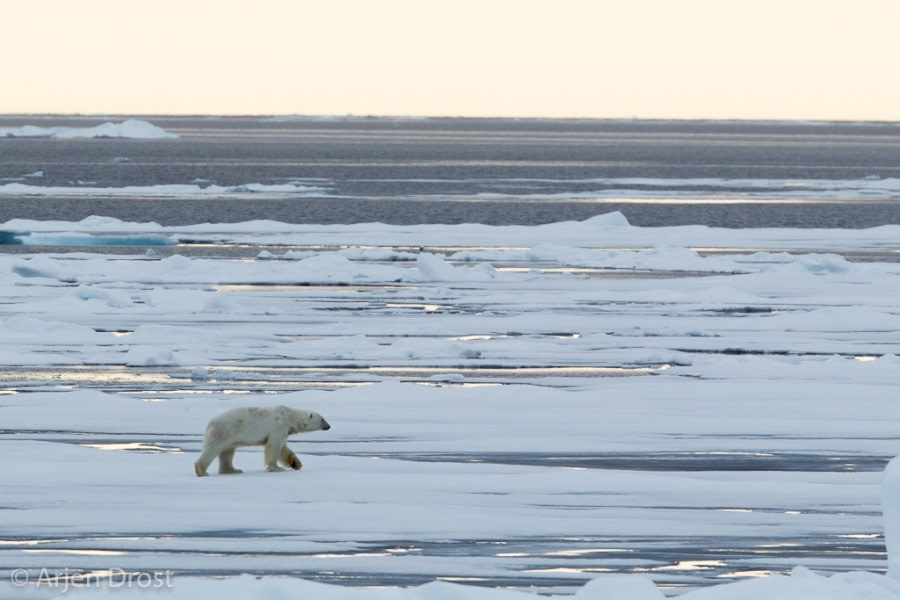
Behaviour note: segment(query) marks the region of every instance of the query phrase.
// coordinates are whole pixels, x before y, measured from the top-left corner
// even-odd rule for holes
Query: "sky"
[[[165,114],[272,114],[724,119],[877,120],[900,121],[900,34],[900,0],[7,0],[0,0],[0,113]]]

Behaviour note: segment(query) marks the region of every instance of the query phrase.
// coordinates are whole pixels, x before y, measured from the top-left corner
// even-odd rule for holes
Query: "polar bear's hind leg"
[[[218,453],[205,439],[204,442],[204,446],[200,457],[195,463],[195,474],[200,477],[208,475],[207,469]]]
[[[267,439],[265,445],[264,457],[267,471],[274,472],[283,471],[283,469],[277,465],[277,461],[286,443],[286,436],[278,436],[272,433]]]

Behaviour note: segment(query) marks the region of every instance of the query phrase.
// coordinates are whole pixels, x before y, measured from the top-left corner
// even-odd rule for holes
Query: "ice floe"
[[[25,233],[75,232],[97,234],[163,234],[183,237],[204,235],[210,240],[252,243],[262,235],[269,244],[325,245],[330,244],[363,246],[464,247],[523,249],[539,259],[542,253],[553,252],[552,245],[563,246],[568,257],[579,256],[564,248],[584,248],[597,250],[646,248],[751,250],[792,249],[857,249],[896,250],[900,232],[900,225],[887,225],[866,229],[800,229],[782,228],[736,229],[701,226],[643,227],[631,225],[621,213],[613,212],[577,222],[564,222],[535,226],[491,226],[478,224],[405,226],[368,223],[345,225],[294,224],[260,220],[241,223],[211,223],[182,226],[164,226],[154,223],[130,223],[107,217],[89,217],[77,223],[13,219],[0,225],[0,231]],[[170,192],[177,196],[184,187],[191,193],[216,195],[234,193],[234,188],[214,186],[208,193],[198,185],[176,186]],[[299,183],[276,186],[281,190],[316,194],[320,188]],[[166,195],[166,186],[148,186],[145,193]]]
[[[231,186],[184,184],[167,184],[140,186],[106,187],[97,187],[88,185],[68,186],[41,186],[18,183],[0,184],[0,195],[33,196],[70,196],[89,197],[106,196],[174,197],[244,197],[258,195],[293,195],[316,196],[328,193],[328,188],[297,183],[275,184],[262,184],[254,183]]]
[[[128,119],[119,123],[108,122],[92,127],[68,127],[64,126],[52,127],[43,127],[28,125],[16,128],[0,128],[0,137],[23,138],[46,138],[69,139],[98,138],[162,139],[172,139],[178,136],[146,121],[137,119]]]

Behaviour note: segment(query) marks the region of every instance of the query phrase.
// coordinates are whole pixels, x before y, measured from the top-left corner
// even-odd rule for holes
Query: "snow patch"
[[[76,299],[84,301],[98,301],[103,303],[107,306],[115,308],[129,308],[135,304],[129,295],[121,291],[108,290],[88,285],[82,285],[70,293],[70,296]]]

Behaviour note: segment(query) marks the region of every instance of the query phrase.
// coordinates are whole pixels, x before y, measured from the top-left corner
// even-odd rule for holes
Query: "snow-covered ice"
[[[27,125],[16,128],[0,128],[0,137],[23,138],[47,138],[70,139],[97,138],[161,139],[168,139],[177,138],[178,136],[146,121],[138,119],[128,119],[119,123],[108,122],[92,127],[68,127],[64,126],[50,127],[41,127],[33,125]]]
[[[648,600],[678,593],[688,600],[900,598],[896,569],[898,482],[896,465],[881,470],[898,453],[896,389],[900,376],[900,262],[847,260],[855,252],[890,259],[900,235],[896,225],[866,230],[715,229],[704,227],[638,228],[613,213],[593,220],[531,227],[346,225],[318,226],[260,222],[169,227],[94,217],[78,223],[16,220],[0,225],[6,240],[40,239],[95,246],[91,252],[0,253],[0,481],[0,597],[60,598],[67,573],[88,573],[87,585],[68,588],[65,597],[153,595],[139,584],[116,586],[116,574],[173,573],[167,597],[513,599],[540,593],[589,599]],[[333,429],[295,437],[290,444],[305,463],[300,473],[266,474],[259,449],[241,450],[234,460],[244,475],[195,478],[192,468],[207,420],[229,407],[285,404],[318,411]],[[155,253],[105,254],[100,242],[150,240]],[[246,248],[243,256],[215,252],[216,246]],[[872,542],[861,552],[846,549],[859,540]],[[886,530],[889,559],[877,548]],[[362,589],[322,582],[375,584]]]

